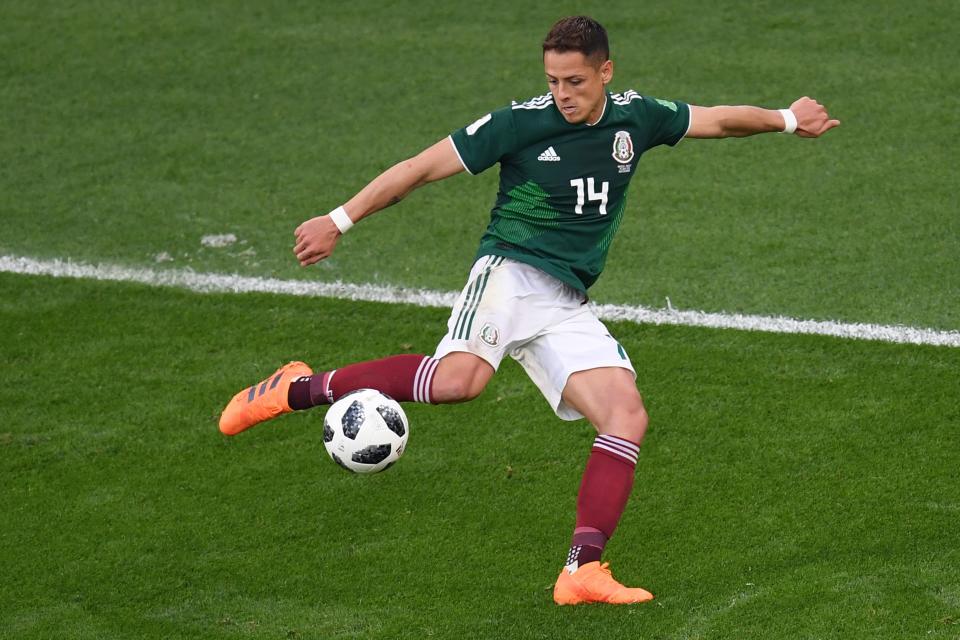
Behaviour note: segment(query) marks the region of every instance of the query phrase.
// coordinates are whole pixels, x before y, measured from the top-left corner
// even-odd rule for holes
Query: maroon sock
[[[400,402],[432,402],[430,393],[433,379],[439,360],[424,355],[404,354],[381,359],[353,364],[327,372],[319,372],[311,376],[305,376],[293,382],[288,393],[288,401],[291,407],[296,410],[308,408],[322,404],[331,404],[349,392],[365,388],[375,389]]]
[[[599,560],[607,541],[612,535],[626,506],[632,487],[639,446],[627,440],[613,436],[600,434],[595,440],[583,476],[577,500],[577,520],[566,565],[572,571],[581,565]]]

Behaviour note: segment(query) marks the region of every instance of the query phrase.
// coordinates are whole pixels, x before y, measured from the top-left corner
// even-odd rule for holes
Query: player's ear
[[[612,80],[613,74],[613,64],[612,60],[607,59],[600,67],[601,77],[603,84],[607,84]]]

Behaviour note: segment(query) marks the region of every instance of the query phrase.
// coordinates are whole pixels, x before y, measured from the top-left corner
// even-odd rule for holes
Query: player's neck
[[[599,113],[594,120],[588,117],[584,122],[587,126],[593,126],[597,124],[603,117],[605,113],[607,104],[607,96],[604,90],[602,107]]]

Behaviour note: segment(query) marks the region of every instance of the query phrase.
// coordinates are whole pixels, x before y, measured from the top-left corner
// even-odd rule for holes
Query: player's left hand
[[[304,222],[295,229],[296,246],[292,249],[301,266],[308,266],[329,257],[332,253],[339,238],[342,234],[328,215],[322,215],[310,219]]]
[[[797,126],[795,134],[802,137],[813,138],[818,137],[833,127],[840,125],[840,121],[836,119],[830,119],[824,106],[819,103],[814,99],[805,96],[792,103],[790,107],[797,119]]]

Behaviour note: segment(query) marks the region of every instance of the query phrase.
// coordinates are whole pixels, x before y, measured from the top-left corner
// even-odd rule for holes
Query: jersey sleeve
[[[651,128],[650,147],[666,144],[670,146],[676,145],[686,134],[689,128],[690,120],[690,112],[689,107],[685,102],[643,97],[642,101],[643,117]]]
[[[509,106],[487,114],[469,125],[455,131],[450,136],[456,151],[467,171],[475,176],[499,161],[502,157],[515,149],[518,137],[513,112]]]

